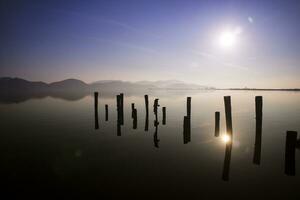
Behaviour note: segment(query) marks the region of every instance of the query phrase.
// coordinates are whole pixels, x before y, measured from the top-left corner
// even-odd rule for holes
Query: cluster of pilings
[[[233,140],[232,112],[231,103],[231,96],[224,96],[226,131],[227,137],[229,137],[226,143],[222,177],[225,182],[229,180],[230,165]],[[263,104],[263,96],[255,96],[255,117],[256,121],[254,153],[253,158],[253,163],[260,166],[261,159],[262,137]],[[295,176],[295,160],[296,148],[300,148],[300,140],[297,140],[297,131],[287,131],[286,135],[285,158],[285,174],[291,176]],[[191,142],[191,97],[187,97],[186,111],[186,115],[183,120],[183,143],[186,144]],[[124,125],[124,94],[122,93],[116,96],[117,104],[117,135],[121,137],[121,126]],[[153,136],[154,146],[158,148],[159,146],[158,130],[159,122],[158,115],[159,99],[155,98],[153,106],[153,111],[155,116],[154,123],[155,131]],[[99,129],[98,108],[98,104],[99,92],[94,92],[95,122],[95,129]],[[148,132],[149,126],[149,100],[148,95],[144,95],[146,115],[145,120],[145,126],[144,130]],[[215,131],[214,133],[215,137],[219,137],[220,133],[220,111],[215,111]],[[131,104],[132,111],[133,129],[137,129],[137,110],[134,103]],[[162,107],[162,124],[166,125],[166,107]],[[108,106],[106,103],[105,108],[105,121],[108,121]]]

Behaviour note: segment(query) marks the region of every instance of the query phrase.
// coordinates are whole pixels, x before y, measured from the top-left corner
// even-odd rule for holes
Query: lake
[[[300,92],[260,91],[174,91],[170,90],[154,91],[145,91],[149,96],[149,129],[145,132],[145,103],[143,94],[124,94],[124,123],[118,131],[116,93],[112,95],[99,94],[99,129],[95,129],[94,99],[93,95],[71,100],[69,99],[48,97],[44,98],[31,98],[17,103],[6,101],[0,104],[1,137],[0,141],[1,155],[1,178],[4,185],[1,189],[13,196],[23,197],[27,195],[43,198],[51,196],[56,197],[81,197],[93,196],[107,199],[111,198],[166,199],[170,198],[177,199],[189,198],[208,199],[224,198],[239,199],[264,199],[269,198],[295,199],[300,197],[300,150],[296,149],[295,175],[286,175],[285,169],[286,131],[300,131]],[[224,96],[231,96],[233,133],[230,160],[227,164],[227,178],[224,179],[225,150],[228,143],[224,137],[226,130],[224,103]],[[255,96],[263,96],[263,112],[261,142],[254,162],[256,134]],[[188,95],[191,99],[190,136],[185,142],[183,122],[186,113],[186,104]],[[155,98],[159,98],[158,117],[159,124],[155,128],[154,123],[153,103]],[[215,137],[215,111],[220,111],[220,137]],[[136,129],[134,129],[130,103],[134,103],[137,110],[137,120]],[[166,107],[166,125],[162,124],[162,107]],[[105,104],[108,104],[108,121],[105,120]]]

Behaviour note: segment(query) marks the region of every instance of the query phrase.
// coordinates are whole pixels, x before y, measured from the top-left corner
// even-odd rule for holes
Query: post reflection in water
[[[231,154],[233,142],[231,137],[229,135],[225,134],[226,135],[222,136],[222,141],[226,143],[225,156],[223,167],[222,180],[227,181],[229,181],[230,166],[231,158]]]
[[[184,116],[183,129],[184,129],[183,134],[183,143],[186,144],[190,142],[191,140],[191,131],[190,126],[191,126],[190,124],[191,122],[189,117],[188,116]]]
[[[262,98],[261,96],[257,96],[255,97],[256,117],[256,127],[255,144],[253,162],[255,164],[260,165],[261,159],[261,153],[262,135],[262,109],[263,103]]]

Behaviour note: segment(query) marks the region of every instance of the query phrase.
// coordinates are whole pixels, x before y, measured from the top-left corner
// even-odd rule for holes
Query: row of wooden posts
[[[225,96],[224,99],[225,110],[226,132],[227,135],[230,139],[226,144],[222,178],[225,181],[229,180],[230,163],[231,159],[231,155],[233,140],[232,112],[231,105],[231,96]],[[263,96],[256,96],[255,99],[256,130],[255,139],[255,143],[253,161],[254,164],[260,165],[261,157],[262,133],[263,107]],[[294,176],[295,174],[295,153],[297,145],[297,131],[287,131],[286,136],[285,159],[285,172],[287,175]],[[185,145],[191,141],[191,97],[187,97],[187,113],[183,120],[183,141]],[[118,126],[117,131],[117,135],[121,137],[121,127],[124,123],[124,95],[125,94],[121,93],[116,96],[117,102],[117,111],[118,115],[117,122]],[[155,116],[154,125],[155,129],[154,136],[154,146],[159,148],[158,129],[159,122],[158,119],[158,115],[159,99],[154,99],[153,111]],[[144,95],[146,112],[145,131],[148,131],[149,127],[149,102],[148,95]],[[99,129],[98,114],[98,92],[94,92],[95,104],[95,129]],[[220,113],[218,110],[215,114],[215,135],[217,138],[220,134]],[[131,104],[132,111],[133,129],[137,129],[137,110],[134,103]],[[162,111],[163,115],[162,120],[162,124],[165,125],[166,123],[166,107],[162,107]],[[108,121],[108,106],[106,103],[105,108],[105,120]]]

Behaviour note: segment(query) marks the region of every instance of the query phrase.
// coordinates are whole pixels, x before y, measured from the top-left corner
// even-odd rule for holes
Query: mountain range
[[[135,89],[133,90],[157,89],[182,90],[200,90],[215,89],[212,87],[194,84],[189,84],[182,81],[175,80],[157,81],[144,81],[132,82],[116,80],[104,80],[95,82],[88,84],[80,80],[74,79],[67,79],[62,81],[50,83],[49,84],[42,82],[35,82],[26,80],[19,78],[15,78],[5,77],[0,79],[0,89],[3,91],[16,91],[20,90],[25,91],[29,90],[32,91],[77,91],[108,90],[128,90]]]

